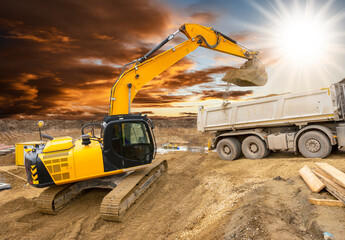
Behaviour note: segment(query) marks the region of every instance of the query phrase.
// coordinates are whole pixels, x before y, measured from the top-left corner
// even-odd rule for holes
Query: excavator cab
[[[127,114],[125,115],[119,115],[107,116],[105,119],[105,124],[103,142],[104,142],[103,153],[104,171],[112,171],[116,169],[120,169],[134,167],[151,163],[155,156],[156,145],[152,129],[155,128],[154,127],[151,121],[146,115]]]

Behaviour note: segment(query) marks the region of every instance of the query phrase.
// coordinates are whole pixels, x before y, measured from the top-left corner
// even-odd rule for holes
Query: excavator
[[[41,137],[50,139],[45,143],[35,145],[25,153],[25,166],[28,183],[34,187],[46,188],[37,199],[37,204],[39,211],[49,214],[55,214],[65,206],[83,190],[91,188],[106,188],[111,190],[103,199],[100,208],[101,215],[104,219],[112,221],[122,221],[149,195],[158,179],[167,172],[167,161],[154,161],[157,147],[153,131],[154,126],[148,115],[130,114],[131,103],[138,92],[144,85],[200,46],[209,49],[246,59],[251,63],[247,64],[250,74],[246,73],[247,69],[242,67],[233,75],[227,75],[227,81],[242,86],[251,86],[263,85],[267,79],[267,75],[258,62],[259,52],[250,50],[242,46],[235,40],[214,29],[195,24],[184,24],[174,33],[169,36],[145,55],[125,65],[120,75],[111,88],[109,114],[104,119],[103,123],[88,123],[81,130],[82,135],[80,139],[74,140],[70,137],[58,137],[54,138],[40,133]],[[180,44],[159,54],[151,56],[175,37],[179,32],[183,33],[188,39]],[[91,132],[85,133],[86,128],[91,128]],[[258,72],[255,68],[261,68]],[[99,134],[94,133],[98,130]]]

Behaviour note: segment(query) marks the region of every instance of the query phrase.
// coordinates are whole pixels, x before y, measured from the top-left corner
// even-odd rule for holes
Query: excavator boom
[[[131,68],[121,74],[113,86],[111,91],[109,115],[126,114],[130,113],[130,106],[138,91],[147,83],[164,71],[187,55],[195,50],[200,46],[206,48],[246,59],[252,62],[245,67],[237,70],[235,75],[227,74],[224,80],[225,81],[241,86],[247,86],[264,85],[268,79],[265,71],[257,60],[259,52],[250,50],[238,44],[237,41],[211,28],[202,26],[197,24],[184,24],[175,33],[168,36],[165,40],[150,51],[144,56],[126,65],[134,64]],[[150,58],[149,57],[168,42],[173,39],[178,32],[182,32],[189,39],[174,47],[154,57]],[[254,70],[260,67],[260,71]]]

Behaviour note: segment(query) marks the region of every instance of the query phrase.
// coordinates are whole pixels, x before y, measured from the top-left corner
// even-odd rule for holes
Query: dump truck
[[[345,83],[336,83],[327,88],[299,93],[289,93],[270,97],[258,98],[253,100],[231,103],[227,103],[220,106],[208,108],[199,107],[197,122],[198,130],[202,132],[215,132],[215,137],[209,141],[209,149],[216,149],[220,158],[226,160],[233,160],[239,157],[242,152],[247,159],[260,159],[268,156],[271,151],[293,151],[296,153],[300,152],[305,158],[324,158],[328,156],[333,149],[341,148],[345,147]]]

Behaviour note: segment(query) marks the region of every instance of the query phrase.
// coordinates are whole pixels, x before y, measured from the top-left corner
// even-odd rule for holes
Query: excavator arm
[[[202,26],[197,24],[184,24],[175,33],[170,35],[162,42],[150,51],[144,56],[124,66],[133,65],[130,69],[123,71],[114,84],[111,90],[109,115],[113,115],[126,114],[130,113],[130,106],[134,98],[140,89],[147,83],[184,57],[198,48],[199,46],[250,60],[256,59],[260,53],[245,48],[229,37],[211,28]],[[178,32],[182,32],[189,39],[182,43],[168,50],[161,53],[155,57],[149,58],[150,56],[168,42],[171,41]]]

